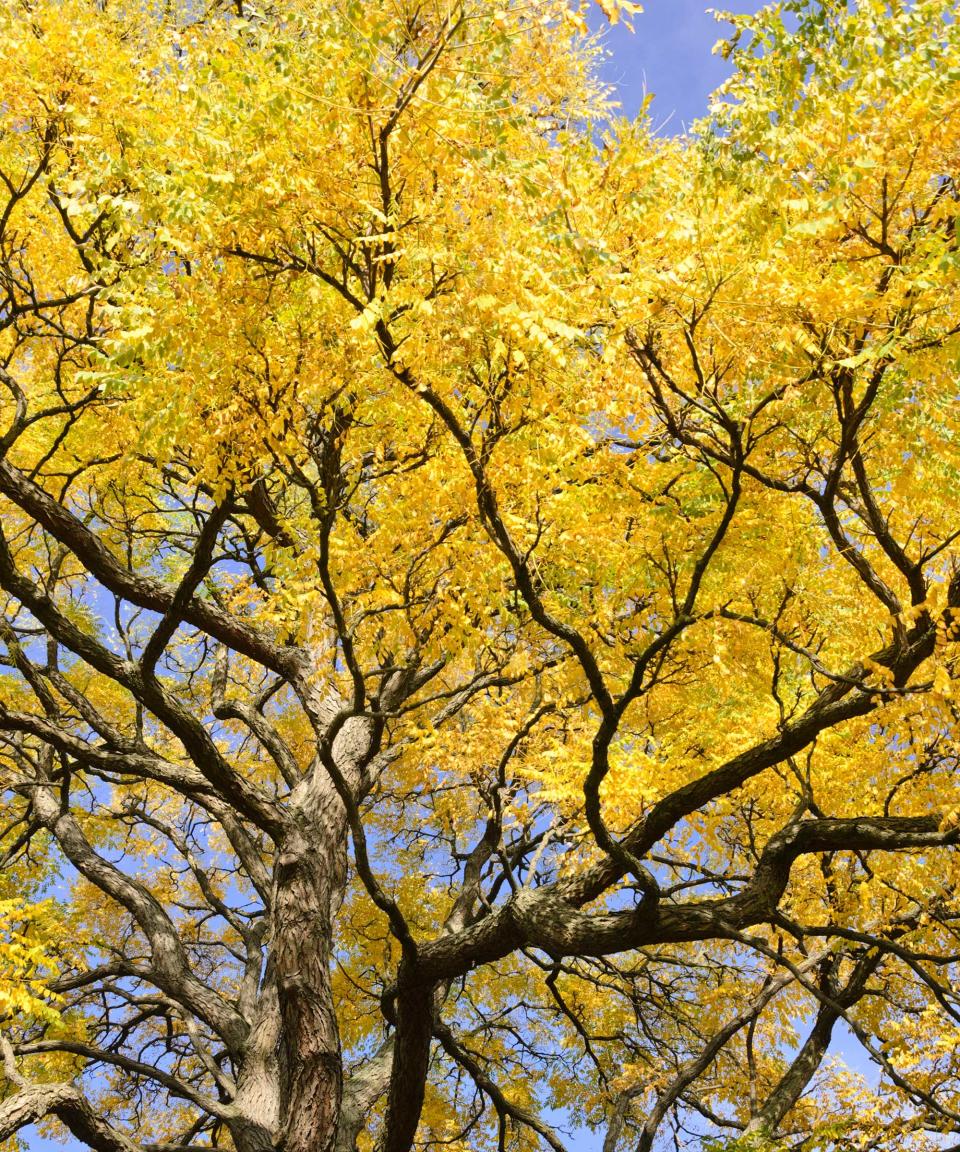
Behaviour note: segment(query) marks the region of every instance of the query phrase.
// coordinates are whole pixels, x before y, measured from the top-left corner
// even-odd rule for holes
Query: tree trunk
[[[285,803],[290,819],[289,830],[278,850],[272,882],[269,956],[259,998],[257,1013],[245,1050],[234,1102],[244,1119],[230,1128],[239,1152],[332,1152],[337,1142],[343,1087],[342,1056],[330,976],[333,945],[333,920],[344,895],[347,872],[347,822],[345,808],[325,768],[315,762]],[[361,768],[372,748],[370,723],[366,718],[351,718],[341,729],[334,743],[333,754],[350,789],[358,789]],[[313,698],[311,711],[318,730],[331,722],[343,705],[334,694]],[[348,1118],[348,1127],[356,1127],[355,1118]]]
[[[332,914],[342,894],[345,875],[345,833],[343,817],[339,814],[325,822],[324,835],[294,833],[284,846],[276,870],[273,918],[272,960],[275,967],[282,1033],[281,1046],[282,1075],[285,1082],[283,1152],[328,1152],[335,1142],[342,1090],[341,1050],[330,981]],[[340,807],[338,799],[329,797],[330,806]]]

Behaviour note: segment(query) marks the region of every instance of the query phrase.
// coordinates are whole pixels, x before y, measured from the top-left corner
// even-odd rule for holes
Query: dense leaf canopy
[[[960,629],[960,29],[948,0],[789,0],[733,22],[732,77],[692,136],[668,140],[621,118],[598,73],[601,48],[565,0],[268,0],[225,4],[12,0],[0,6],[0,596],[0,1038],[4,1059],[0,1136],[12,1148],[37,1121],[98,1152],[218,1147],[253,1152],[565,1149],[567,1122],[593,1131],[606,1152],[659,1147],[934,1150],[960,1141],[960,790],[955,635]]]

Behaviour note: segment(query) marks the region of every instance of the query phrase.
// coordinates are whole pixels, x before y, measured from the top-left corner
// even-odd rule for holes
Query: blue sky
[[[653,92],[652,120],[662,134],[679,134],[691,121],[706,113],[709,94],[729,75],[729,65],[721,56],[710,54],[713,46],[731,26],[719,22],[709,12],[703,0],[644,0],[644,12],[633,20],[634,32],[619,24],[607,33],[607,45],[611,55],[605,70],[606,79],[617,86],[624,113],[631,116],[636,114],[645,92]],[[757,11],[762,5],[754,0],[713,0],[716,7],[741,13]]]

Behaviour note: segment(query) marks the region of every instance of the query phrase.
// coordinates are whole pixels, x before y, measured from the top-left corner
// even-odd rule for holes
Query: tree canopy
[[[602,47],[567,0],[238,0],[234,3],[13,0],[0,6],[0,511],[0,1047],[0,1142],[38,1122],[97,1152],[338,1152],[570,1148],[573,1122],[610,1152],[629,1148],[940,1149],[960,1142],[958,638],[960,631],[960,28],[949,0],[787,0],[733,21],[732,76],[692,134],[671,140],[621,116],[598,71]]]

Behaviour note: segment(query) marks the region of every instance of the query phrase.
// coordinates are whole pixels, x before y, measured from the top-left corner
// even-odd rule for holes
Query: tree
[[[625,1146],[937,1148],[960,1131],[957,845],[960,835],[954,637],[960,609],[957,384],[960,361],[960,29],[946,0],[791,0],[734,22],[732,78],[695,134],[675,141],[619,119],[597,75],[598,47],[563,3],[320,2],[133,5],[33,0],[1,8],[0,380],[7,396],[0,448],[2,879],[0,1140],[53,1117],[96,1152],[221,1147],[250,1152],[565,1147],[554,1110],[573,1109],[612,1152]],[[834,1057],[840,1025],[880,1069],[871,1079]]]

